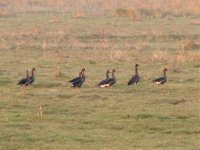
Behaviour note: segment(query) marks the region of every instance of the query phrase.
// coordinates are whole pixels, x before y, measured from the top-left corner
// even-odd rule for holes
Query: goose
[[[31,72],[32,72],[31,76],[30,76],[28,81],[26,82],[26,86],[31,85],[35,80],[34,72],[37,70],[34,68],[32,68]]]
[[[168,71],[167,67],[166,69],[165,67],[163,71],[164,75],[164,76],[156,79],[152,81],[154,82],[152,83],[155,83],[159,85],[165,84],[167,82],[166,71]]]
[[[130,80],[129,79],[128,85],[137,84],[139,82],[140,78],[139,74],[138,73],[138,66],[140,65],[136,64],[135,67],[135,76],[134,74]]]
[[[31,70],[27,69],[26,71],[27,75],[26,73],[27,76],[24,78],[23,78],[20,80],[19,81],[17,84],[18,85],[24,86],[22,85],[28,86],[26,84],[29,80],[29,71]]]
[[[79,77],[77,77],[69,81],[70,82],[72,83],[71,87],[79,87],[80,88],[83,84],[85,80],[85,74],[83,73],[87,70],[84,68],[83,67],[80,73],[79,72]]]
[[[108,85],[108,82],[110,70],[107,70],[106,73],[106,79],[105,79],[98,83],[97,87],[104,88]]]

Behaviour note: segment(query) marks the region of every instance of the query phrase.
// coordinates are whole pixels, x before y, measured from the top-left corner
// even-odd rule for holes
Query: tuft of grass
[[[137,118],[140,119],[148,119],[153,117],[153,115],[149,114],[141,114],[137,115]]]
[[[184,45],[183,49],[186,50],[191,50],[200,49],[200,45],[196,44],[194,41],[189,41]]]
[[[61,22],[57,16],[53,16],[49,19],[49,23],[60,23]]]
[[[120,17],[124,17],[128,18],[132,20],[139,20],[140,18],[140,16],[136,9],[131,9],[121,8],[117,8],[114,12],[114,16]]]
[[[55,74],[55,78],[62,78],[66,77],[66,75],[60,71]]]

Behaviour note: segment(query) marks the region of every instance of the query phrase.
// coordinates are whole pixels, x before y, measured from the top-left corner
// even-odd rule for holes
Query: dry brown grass
[[[74,1],[66,0],[43,0],[45,1],[37,0],[2,0],[2,2],[7,4],[14,5],[17,12],[38,11],[47,11],[51,10],[62,11],[69,11],[73,12],[75,17],[82,17],[86,15],[101,15],[110,13],[114,11],[114,14],[121,17],[122,16],[127,17],[131,19],[138,19],[140,12],[144,16],[160,17],[165,16],[179,16],[196,15],[200,15],[200,4],[198,0],[164,0],[166,1],[158,0],[154,1],[144,0],[137,1],[129,0],[124,1],[114,0],[109,1],[105,0],[91,1],[93,0],[78,0]],[[5,12],[0,13],[4,14]]]
[[[12,13],[7,10],[0,9],[0,17],[6,17],[12,15],[10,14]]]
[[[1,37],[0,48],[5,50],[14,49],[16,55],[18,55],[18,51],[22,48],[29,46],[40,46],[43,51],[43,58],[48,59],[62,61],[68,56],[66,54],[62,54],[58,51],[53,51],[55,50],[64,49],[62,48],[73,50],[85,50],[94,51],[92,57],[88,57],[87,53],[79,58],[77,53],[77,59],[81,60],[96,61],[101,61],[124,62],[133,62],[137,60],[142,61],[146,63],[167,63],[172,65],[176,64],[174,68],[180,64],[188,62],[195,63],[200,61],[199,45],[194,42],[189,40],[177,48],[177,55],[172,54],[169,50],[158,49],[152,52],[152,55],[147,55],[144,53],[148,52],[148,49],[151,48],[147,42],[142,41],[134,42],[130,42],[129,40],[125,41],[117,42],[109,40],[110,33],[108,29],[104,28],[98,29],[97,33],[102,38],[98,39],[91,39],[86,42],[82,42],[79,38],[75,37],[69,37],[65,39],[64,35],[68,32],[62,29],[55,32],[45,33],[45,35],[52,35],[48,38],[43,38],[43,41],[39,41],[35,40],[33,36],[41,36],[42,31],[39,26],[34,26],[30,32],[12,32],[8,33],[12,40],[5,40],[8,38],[3,36]],[[28,38],[22,38],[26,36]],[[38,41],[41,44],[38,45]],[[106,57],[103,55],[107,55]]]
[[[200,51],[187,51],[183,49],[180,49],[179,51],[179,55],[178,53],[176,60],[177,58],[177,62],[180,63],[178,64],[187,62],[190,63],[195,63],[200,62]]]
[[[153,63],[158,63],[161,62],[159,63],[167,62],[171,61],[169,52],[161,50],[156,50],[153,54],[151,60]]]
[[[82,18],[86,16],[85,15],[84,12],[79,9],[80,10],[76,10],[74,13],[74,17],[78,18]]]
[[[191,24],[194,25],[200,25],[200,21],[196,20],[195,21],[191,21]]]
[[[194,41],[190,40],[188,41],[187,41],[183,47],[184,50],[194,50],[200,48],[200,45],[195,43]]]
[[[60,23],[61,22],[57,16],[53,16],[49,19],[49,23]]]
[[[146,61],[147,63],[150,62],[149,60],[154,63],[166,63],[172,66],[171,67],[171,68],[176,69],[180,64],[185,63],[195,63],[200,62],[200,52],[198,51],[186,51],[185,49],[181,48],[180,48],[177,55],[172,54],[168,51],[161,50],[157,50],[152,54],[151,58],[149,57],[147,57],[147,61]]]
[[[9,47],[7,43],[9,43],[3,38],[1,38],[0,41],[0,50],[8,49]]]
[[[188,62],[192,62],[190,63],[195,62],[200,62],[200,52],[188,52],[187,54],[186,61]]]
[[[131,9],[119,8],[114,11],[114,16],[120,17],[124,17],[128,18],[132,20],[139,20],[140,18],[140,16],[136,9]]]
[[[40,25],[35,25],[32,29],[30,33],[31,33],[32,36],[36,36],[42,33]]]
[[[110,54],[110,60],[113,62],[128,62],[130,59],[130,57],[126,51],[118,50],[114,50],[116,51],[111,51]]]

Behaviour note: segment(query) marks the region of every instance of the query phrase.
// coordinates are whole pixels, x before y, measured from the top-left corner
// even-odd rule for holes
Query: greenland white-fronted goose
[[[138,73],[138,66],[140,65],[136,64],[135,67],[135,76],[134,74],[130,80],[129,79],[128,85],[137,84],[139,82],[140,78],[139,74]]]
[[[21,86],[25,85],[26,87],[26,84],[29,80],[29,69],[27,69],[26,72],[26,77],[21,79],[20,81],[19,79],[19,83],[18,81],[17,85],[21,85]]]
[[[107,70],[106,73],[106,79],[105,79],[98,83],[97,87],[104,88],[108,86],[108,82],[110,70]]]
[[[77,77],[69,81],[70,82],[72,83],[71,87],[79,87],[80,88],[83,84],[85,80],[85,74],[83,73],[87,70],[84,68],[83,67],[80,73],[79,72],[79,77]]]
[[[153,79],[153,83],[155,83],[161,85],[166,83],[167,81],[166,71],[168,71],[168,69],[166,67],[163,71],[164,75],[163,77],[158,78],[154,80]]]

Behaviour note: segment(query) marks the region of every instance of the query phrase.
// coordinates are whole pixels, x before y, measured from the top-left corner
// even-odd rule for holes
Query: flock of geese
[[[112,71],[108,70],[106,72],[106,78],[98,83],[96,87],[103,88],[110,87],[116,83],[115,73],[115,69],[112,69]],[[34,68],[30,69],[32,70],[27,69],[26,72],[27,72],[26,77],[19,80],[18,85],[24,86],[28,86],[32,84],[35,80],[34,73],[36,69]],[[69,81],[71,83],[71,87],[76,87],[80,88],[83,84],[85,82],[86,76],[85,78],[85,73],[86,69],[84,68],[82,68],[79,74],[79,76]],[[138,72],[138,69],[139,65],[137,64],[135,64],[135,73],[128,82],[128,86],[129,85],[137,84],[140,80],[140,76]],[[161,85],[165,84],[167,81],[166,73],[167,69],[168,68],[164,68],[163,72],[164,74],[163,76],[156,79],[151,82]],[[109,73],[112,73],[112,77],[109,77]],[[31,76],[29,76],[29,72],[31,71]]]

